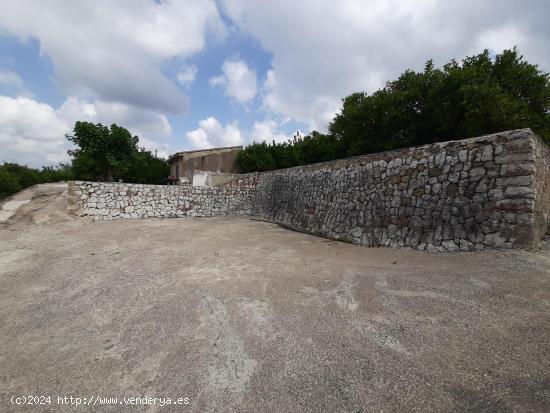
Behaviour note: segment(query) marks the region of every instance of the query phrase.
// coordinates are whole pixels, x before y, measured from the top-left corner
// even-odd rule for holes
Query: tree
[[[66,138],[78,147],[67,152],[74,157],[73,166],[78,176],[90,179],[94,178],[105,181],[111,181],[120,177],[125,164],[131,160],[137,154],[138,150],[137,144],[139,140],[137,136],[132,136],[129,131],[114,124],[109,128],[99,123],[95,124],[87,122],[76,122],[72,135],[67,134]]]
[[[338,139],[340,156],[347,156],[453,139],[459,139],[511,129],[530,127],[546,140],[550,140],[550,92],[549,75],[540,71],[537,66],[526,62],[515,47],[492,58],[487,50],[478,55],[466,58],[460,63],[454,60],[437,70],[431,61],[427,62],[423,72],[406,71],[397,80],[387,83],[386,87],[370,95],[363,92],[353,94],[344,99],[342,109],[329,126],[329,131]]]
[[[266,143],[262,142],[263,143],[254,143],[250,145],[244,150],[238,153],[236,160],[239,170],[243,173],[258,171],[258,172],[276,169],[276,164],[273,158],[271,151]]]
[[[99,123],[95,124],[84,122],[76,122],[73,135],[66,135],[67,139],[78,147],[67,152],[73,156],[72,165],[72,171],[77,179],[110,181],[122,179],[126,182],[156,184],[163,184],[169,173],[169,167],[166,161],[153,155],[150,151],[138,147],[139,140],[138,136],[132,136],[128,130],[115,124],[109,128]]]
[[[122,173],[124,177],[124,181],[136,183],[163,184],[165,180],[170,174],[170,168],[166,160],[154,156],[151,152],[141,148],[130,161],[125,164]]]
[[[51,182],[67,181],[75,179],[72,170],[71,165],[65,164],[60,164],[56,167],[48,166],[41,167],[43,168],[39,171],[38,170],[40,181],[41,183]]]
[[[373,93],[357,92],[344,98],[342,108],[329,125],[329,134],[325,135],[314,131],[308,136],[280,144],[254,143],[241,152],[237,158],[242,172],[262,171],[399,148],[455,139],[462,139],[512,129],[531,128],[550,144],[550,75],[539,70],[538,66],[529,63],[518,53],[518,49],[506,50],[492,58],[487,50],[475,56],[468,57],[459,62],[453,60],[440,69],[436,68],[431,60],[427,62],[422,72],[407,70],[395,80],[388,82],[384,88]]]

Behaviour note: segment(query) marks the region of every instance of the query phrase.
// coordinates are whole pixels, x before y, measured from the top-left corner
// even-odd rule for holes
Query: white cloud
[[[215,86],[220,85],[225,87],[225,94],[233,98],[240,103],[246,103],[250,101],[256,96],[257,90],[257,80],[255,71],[251,70],[245,62],[240,60],[225,60],[222,66],[222,75],[210,79],[210,85]]]
[[[223,125],[213,117],[201,121],[198,128],[186,134],[194,147],[230,145],[254,139],[285,140],[284,126],[273,120],[288,118],[322,131],[341,106],[341,98],[355,91],[374,91],[409,68],[421,70],[426,60],[432,57],[437,65],[489,48],[496,52],[517,45],[528,60],[550,71],[550,27],[547,23],[550,5],[547,0],[532,0],[527,4],[513,0],[466,0],[454,2],[439,0],[352,0],[336,3],[328,0],[260,2],[252,0],[123,0],[115,1],[13,0],[4,2],[0,16],[0,33],[25,39],[38,39],[41,54],[51,59],[57,85],[68,98],[59,108],[30,99],[24,80],[16,73],[5,70],[0,72],[0,95],[19,96],[18,98],[3,96],[0,115],[1,157],[24,162],[41,163],[64,157],[64,131],[70,130],[77,119],[121,124],[140,136],[148,148],[169,149],[156,141],[172,132],[165,114],[184,112],[188,100],[181,87],[190,87],[197,75],[196,65],[183,65],[172,80],[161,72],[166,63],[178,64],[203,49],[211,36],[223,36],[226,30],[218,9],[219,3],[233,24],[230,33],[249,35],[272,55],[271,68],[265,75],[267,80],[259,87],[256,72],[251,68],[253,55],[224,60],[219,76],[210,79],[211,85],[222,87],[226,95],[238,102],[250,105],[260,98],[268,119],[257,120],[251,130],[241,131],[236,122]]]
[[[181,69],[177,72],[176,77],[179,83],[183,86],[187,88],[191,86],[191,85],[195,80],[198,70],[197,65],[185,65],[180,68]]]
[[[533,0],[527,4],[510,0],[467,0],[456,2],[432,0],[352,0],[337,3],[328,0],[306,1],[281,0],[276,2],[258,2],[254,0],[222,0],[224,11],[240,30],[256,38],[264,49],[272,54],[272,71],[268,73],[262,102],[267,109],[305,123],[312,128],[323,130],[333,115],[341,106],[341,99],[352,92],[364,90],[372,92],[407,69],[421,70],[426,60],[433,58],[436,64],[441,65],[452,59],[480,52],[485,47],[497,51],[517,45],[529,60],[550,71],[550,54],[548,49],[550,28],[545,18],[550,14],[550,3],[542,0]]]
[[[68,143],[65,138],[65,134],[71,132],[75,122],[79,120],[86,121],[108,125],[116,123],[129,129],[131,133],[140,136],[140,145],[153,151],[157,149],[160,156],[166,157],[170,151],[167,145],[155,139],[171,134],[171,128],[166,116],[153,111],[137,108],[119,103],[104,102],[96,100],[91,102],[71,97],[67,98],[59,108],[55,109],[49,105],[26,97],[20,97],[14,98],[0,95],[0,146],[2,150],[0,157],[0,162],[5,161],[23,163],[35,166],[55,164],[61,162],[66,162],[70,159],[66,153]]]
[[[277,142],[284,142],[292,138],[292,134],[285,133],[281,128],[284,124],[270,118],[255,122],[250,130],[241,130],[236,121],[223,126],[216,118],[211,116],[199,122],[199,127],[192,131],[186,133],[186,137],[190,147],[193,149],[203,149],[217,147],[243,145],[249,144],[253,142],[260,142],[264,141],[271,143],[273,140]],[[299,135],[303,137],[302,133],[298,131]]]
[[[27,90],[24,80],[16,73],[12,71],[6,70],[8,71],[0,71],[0,93],[11,93],[26,97],[32,97],[32,93]]]
[[[211,78],[209,81],[210,85],[212,86],[216,86],[225,85],[226,83],[226,78],[222,75],[218,76],[216,76]]]
[[[526,39],[522,32],[516,27],[511,25],[506,27],[490,28],[480,33],[477,39],[476,50],[482,50],[486,48],[499,52],[504,49],[511,48],[511,45],[524,44],[526,43]]]
[[[139,146],[144,148],[150,151],[155,154],[159,157],[167,159],[174,151],[172,149],[168,144],[154,140],[149,139],[143,136],[139,136]]]
[[[48,105],[29,98],[21,97],[15,98],[0,96],[0,146],[2,150],[0,161],[21,162],[33,165],[52,164],[68,160],[64,138],[64,134],[68,132],[69,126],[65,120],[61,119],[54,109]]]
[[[199,149],[217,147],[242,145],[243,139],[241,132],[236,123],[236,122],[223,125],[214,117],[209,117],[199,122],[199,128],[186,133],[187,138],[194,149]]]
[[[51,0],[47,1],[17,0],[3,5],[0,15],[0,28],[24,40],[30,37],[38,39],[41,52],[52,59],[57,82],[64,92],[69,95],[106,101],[115,101],[143,108],[178,113],[186,111],[188,99],[171,80],[164,76],[161,70],[162,63],[168,59],[190,56],[204,48],[207,33],[223,34],[224,28],[214,0],[163,1],[159,2],[147,0],[118,0],[77,1]]]
[[[277,142],[284,142],[292,138],[292,137],[285,133],[279,130],[279,125],[275,120],[271,119],[266,119],[266,120],[254,122],[253,128],[250,134],[250,139],[248,139],[248,142],[260,142],[265,141],[271,143],[273,140]]]
[[[119,103],[99,101],[97,100],[91,102],[78,99],[74,97],[68,97],[57,111],[62,118],[69,120],[73,125],[76,120],[86,121],[108,125],[115,123],[128,129],[134,134],[140,136],[165,136],[171,134],[171,128],[166,116],[157,112],[139,108]]]
[[[9,86],[14,86],[19,88],[23,88],[24,83],[21,77],[17,74],[11,71],[0,71],[0,85]]]

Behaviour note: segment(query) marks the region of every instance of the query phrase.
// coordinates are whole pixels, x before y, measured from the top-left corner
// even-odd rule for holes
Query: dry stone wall
[[[542,238],[550,229],[550,148],[539,139],[535,139],[534,153],[535,163],[534,167],[535,171],[533,178],[534,191],[535,195],[534,215],[535,219],[534,228],[534,233],[533,237],[537,240]]]
[[[235,214],[261,217],[300,231],[366,246],[403,247],[434,252],[465,250],[469,251],[503,247],[529,247],[539,241],[549,228],[550,196],[550,149],[527,128],[458,141],[453,141],[256,174],[245,175],[218,186],[164,186],[110,183],[76,182],[70,186],[70,197],[83,215],[89,215],[101,220],[127,218],[209,216]]]
[[[529,129],[507,132],[459,141],[454,141],[269,172],[258,177],[253,214],[284,224],[297,230],[367,246],[409,247],[414,249],[435,251],[479,250],[489,247],[520,247],[532,245],[545,232],[549,205],[548,194],[548,148]]]
[[[69,188],[70,196],[82,215],[92,216],[97,220],[144,218],[166,218],[195,216],[206,217],[224,215],[250,215],[255,192],[255,175],[238,179],[218,187],[194,187],[190,185],[168,186],[120,183],[85,182],[75,181]]]

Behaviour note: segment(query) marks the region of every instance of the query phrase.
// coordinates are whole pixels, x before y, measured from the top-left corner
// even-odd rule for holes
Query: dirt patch
[[[5,411],[39,411],[9,404],[9,397],[23,394],[190,397],[189,411],[438,411],[549,411],[550,407],[548,343],[550,339],[550,264],[548,247],[538,250],[432,255],[410,251],[359,247],[289,231],[273,224],[242,218],[135,220],[93,223],[67,214],[64,188],[41,188],[32,193],[31,199],[0,225],[0,395]],[[116,407],[101,407],[89,411],[117,411]],[[162,411],[182,411],[178,408],[163,407]]]

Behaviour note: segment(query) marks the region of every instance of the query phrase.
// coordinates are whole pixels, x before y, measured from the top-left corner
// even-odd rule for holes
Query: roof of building
[[[168,160],[170,160],[174,158],[175,157],[186,155],[199,152],[212,152],[225,150],[242,149],[244,149],[243,148],[242,144],[238,146],[232,146],[224,147],[210,148],[194,150],[185,151],[181,151],[169,156]]]

